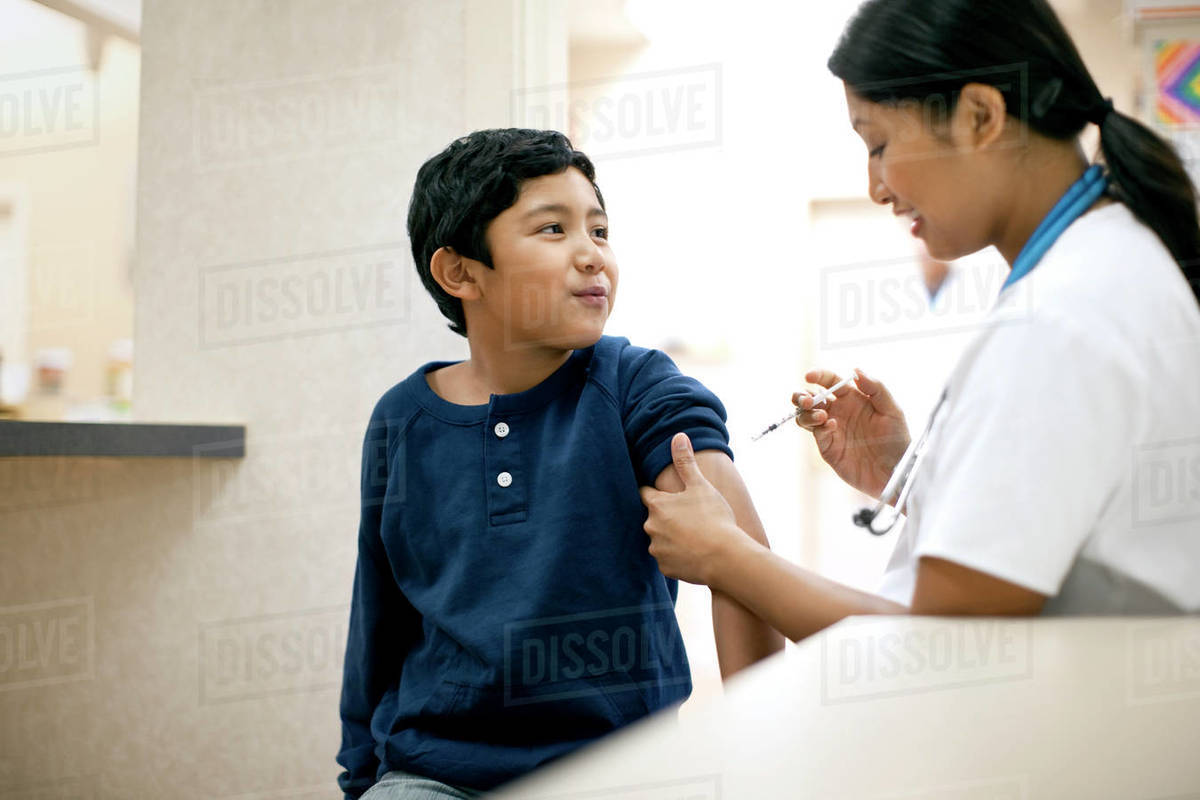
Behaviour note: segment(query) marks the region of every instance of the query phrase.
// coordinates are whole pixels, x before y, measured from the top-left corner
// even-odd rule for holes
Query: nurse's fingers
[[[898,406],[884,384],[869,377],[859,369],[855,369],[857,386],[869,399],[876,412],[892,415],[899,411]]]
[[[819,450],[823,453],[834,439],[834,435],[838,428],[838,420],[835,418],[826,417],[822,422],[810,425],[801,424],[799,418],[796,422],[812,433]]]
[[[825,424],[829,419],[827,411],[823,408],[813,408],[814,396],[806,392],[797,392],[792,395],[792,403],[803,411],[795,417],[796,424],[808,431]]]
[[[842,379],[835,372],[828,370],[818,370],[810,370],[805,375],[805,381],[812,383],[828,388],[832,387]],[[841,397],[853,390],[853,385],[848,384],[835,391],[835,397]]]
[[[833,421],[824,410],[817,410],[798,415],[795,419],[797,425],[804,429],[812,431],[827,425],[832,424]]]
[[[821,425],[829,418],[827,413],[819,408],[814,410],[814,393],[806,391],[792,393],[792,404],[798,407],[803,411],[796,419],[799,425],[810,430],[815,426]],[[817,384],[828,389],[838,384],[841,380],[837,374],[828,370],[811,370],[804,376],[807,382]],[[835,389],[833,393],[834,399],[843,397],[855,389],[852,382]]]

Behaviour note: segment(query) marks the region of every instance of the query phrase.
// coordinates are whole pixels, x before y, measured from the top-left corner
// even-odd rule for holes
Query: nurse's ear
[[[951,122],[951,135],[956,144],[967,149],[985,149],[995,144],[1004,133],[1007,119],[1007,107],[1002,93],[993,86],[979,83],[968,83],[962,89]]]

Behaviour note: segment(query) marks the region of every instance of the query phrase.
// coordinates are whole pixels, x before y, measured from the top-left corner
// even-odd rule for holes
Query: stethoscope
[[[942,391],[940,398],[936,404],[920,437],[910,443],[897,466],[892,473],[877,503],[872,507],[863,507],[853,517],[854,523],[875,535],[884,535],[893,528],[901,516],[913,484],[912,479],[923,459],[931,432],[948,395],[948,388]],[[893,506],[892,513],[888,516],[886,525],[877,526],[876,522],[880,514],[889,504]]]
[[[1039,225],[1014,262],[1011,272],[1001,288],[1001,293],[1030,272],[1067,227],[1092,206],[1108,187],[1108,179],[1099,165],[1092,165],[1068,190]],[[893,471],[877,503],[873,506],[860,509],[853,517],[854,523],[875,535],[883,535],[890,531],[902,516],[916,475],[925,455],[930,437],[939,414],[947,399],[949,390],[947,386],[936,404],[920,437],[909,445],[897,466]],[[880,515],[889,504],[893,510],[885,519],[886,524],[877,524]]]

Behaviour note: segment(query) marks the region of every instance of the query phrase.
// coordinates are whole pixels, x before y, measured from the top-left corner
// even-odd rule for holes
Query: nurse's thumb
[[[685,488],[692,486],[705,481],[704,475],[700,472],[689,437],[684,433],[680,432],[675,435],[671,442],[671,447],[673,462],[677,472],[684,484]]]
[[[884,384],[868,376],[860,369],[855,369],[855,384],[861,392],[867,395],[873,408],[877,412],[894,416],[898,409],[897,404]]]

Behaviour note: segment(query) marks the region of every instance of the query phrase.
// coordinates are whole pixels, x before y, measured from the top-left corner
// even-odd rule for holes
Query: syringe
[[[821,391],[814,395],[813,408],[827,401],[835,396],[836,391],[852,383],[853,379],[853,372],[851,375],[839,381],[832,386]],[[752,437],[751,441],[757,441],[767,434],[799,416],[804,410],[797,406],[795,411],[777,422],[771,425],[758,434]]]

